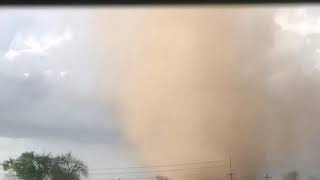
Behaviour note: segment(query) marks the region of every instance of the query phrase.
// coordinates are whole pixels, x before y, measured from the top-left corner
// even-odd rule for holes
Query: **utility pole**
[[[233,180],[232,165],[231,157],[230,155],[229,164],[229,171],[228,175],[230,176],[230,180]]]
[[[267,172],[264,178],[267,180],[271,179],[272,177],[268,175],[268,174]]]

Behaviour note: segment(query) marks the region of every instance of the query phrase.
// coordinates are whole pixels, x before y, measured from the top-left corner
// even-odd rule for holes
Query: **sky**
[[[137,166],[145,164],[163,164],[189,161],[214,160],[227,157],[231,151],[236,158],[236,167],[246,169],[250,175],[268,168],[275,175],[298,169],[308,173],[315,173],[315,168],[303,169],[294,163],[298,162],[307,167],[317,167],[317,158],[312,159],[306,154],[315,152],[319,147],[317,141],[317,111],[309,109],[318,105],[318,77],[320,68],[319,53],[320,15],[317,8],[306,7],[288,8],[282,7],[254,8],[220,7],[162,8],[69,8],[18,8],[12,9],[2,7],[0,11],[0,161],[16,156],[25,151],[64,153],[70,151],[89,165],[89,169],[101,168]],[[106,175],[93,175],[88,178],[94,180],[115,177]],[[244,142],[242,147],[233,146],[233,142]],[[263,160],[262,165],[255,161],[255,155]],[[269,127],[273,128],[270,137],[263,133],[269,132]],[[307,95],[302,92],[304,87],[308,88]],[[261,131],[257,123],[264,123]],[[299,146],[303,148],[296,151],[291,150]],[[308,120],[308,124],[303,122],[306,116]],[[204,180],[212,178],[208,175]],[[250,148],[253,154],[248,153]]]
[[[139,165],[121,136],[117,118],[114,114],[114,105],[110,102],[103,101],[96,95],[95,88],[96,78],[94,72],[96,67],[91,63],[95,56],[95,52],[91,50],[90,41],[90,30],[89,12],[85,10],[59,10],[42,8],[38,9],[19,9],[1,8],[0,17],[1,34],[0,51],[0,117],[1,121],[0,134],[0,161],[16,157],[25,151],[64,153],[71,151],[76,156],[88,164],[89,168],[104,168],[113,165],[123,166],[134,165]],[[98,177],[89,177],[93,180]]]
[[[145,164],[168,161],[176,162],[209,159],[225,159],[231,155],[233,160],[233,167],[238,179],[262,179],[267,170],[275,179],[282,179],[286,174],[297,171],[301,179],[319,179],[317,171],[320,160],[316,152],[319,148],[317,137],[318,120],[319,114],[317,108],[319,100],[319,76],[318,63],[319,31],[318,27],[319,19],[318,7],[272,6],[203,6],[194,7],[133,8],[115,9],[99,12],[96,21],[98,28],[96,42],[107,47],[101,62],[100,77],[107,77],[108,72],[104,69],[109,64],[114,65],[114,69],[120,69],[117,77],[116,90],[120,102],[118,108],[126,138],[138,149],[137,154]],[[223,169],[190,176],[173,177],[180,180],[191,179],[211,180],[224,175],[229,170]],[[106,37],[99,37],[103,33]],[[109,93],[104,93],[107,98]],[[98,17],[104,17],[103,21]]]

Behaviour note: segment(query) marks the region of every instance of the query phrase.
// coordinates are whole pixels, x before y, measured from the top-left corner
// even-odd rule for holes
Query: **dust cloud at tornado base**
[[[110,8],[98,10],[95,19],[95,42],[101,48],[97,62],[100,81],[98,89],[101,96],[116,103],[116,111],[121,120],[123,133],[144,164],[164,164],[189,161],[226,160],[224,165],[228,166],[227,159],[231,154],[236,179],[262,179],[265,172],[273,173],[274,178],[282,178],[286,173],[296,172],[306,178],[313,176],[319,163],[317,132],[319,113],[316,108],[319,103],[319,72],[310,67],[315,57],[313,52],[317,43],[317,37],[308,45],[301,36],[291,32],[283,32],[273,19],[278,8],[238,7],[221,7],[187,7],[177,8],[173,7],[145,8]],[[193,175],[177,175],[163,174],[176,179],[201,179],[206,180],[225,177],[228,169],[224,167],[200,171]]]

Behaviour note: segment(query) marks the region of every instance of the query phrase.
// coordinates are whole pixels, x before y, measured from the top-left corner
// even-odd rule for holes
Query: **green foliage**
[[[79,180],[81,175],[86,176],[88,175],[88,169],[86,165],[78,159],[73,157],[70,153],[64,154],[54,157],[51,156],[51,154],[44,154],[40,155],[33,152],[26,152],[16,159],[10,159],[6,161],[2,164],[4,170],[6,171],[11,170],[15,172],[18,179],[25,180],[42,180],[47,177],[53,180]]]

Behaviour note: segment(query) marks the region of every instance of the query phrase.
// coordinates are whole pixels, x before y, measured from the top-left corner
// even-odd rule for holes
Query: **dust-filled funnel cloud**
[[[162,7],[109,8],[97,10],[95,21],[95,42],[101,49],[98,60],[100,81],[99,92],[105,98],[112,98],[117,104],[117,112],[122,121],[123,132],[145,165],[214,160],[224,160],[223,167],[216,167],[205,170],[194,170],[192,175],[161,173],[172,179],[202,180],[221,179],[228,179],[228,159],[231,155],[233,163],[234,179],[263,179],[264,174],[268,172],[275,179],[279,179],[291,172],[298,172],[299,178],[306,179],[317,176],[316,171],[320,164],[318,153],[320,145],[318,141],[319,114],[318,107],[320,101],[319,72],[319,30],[320,15],[317,7],[281,8],[269,6],[261,7],[230,6],[186,7]]]

